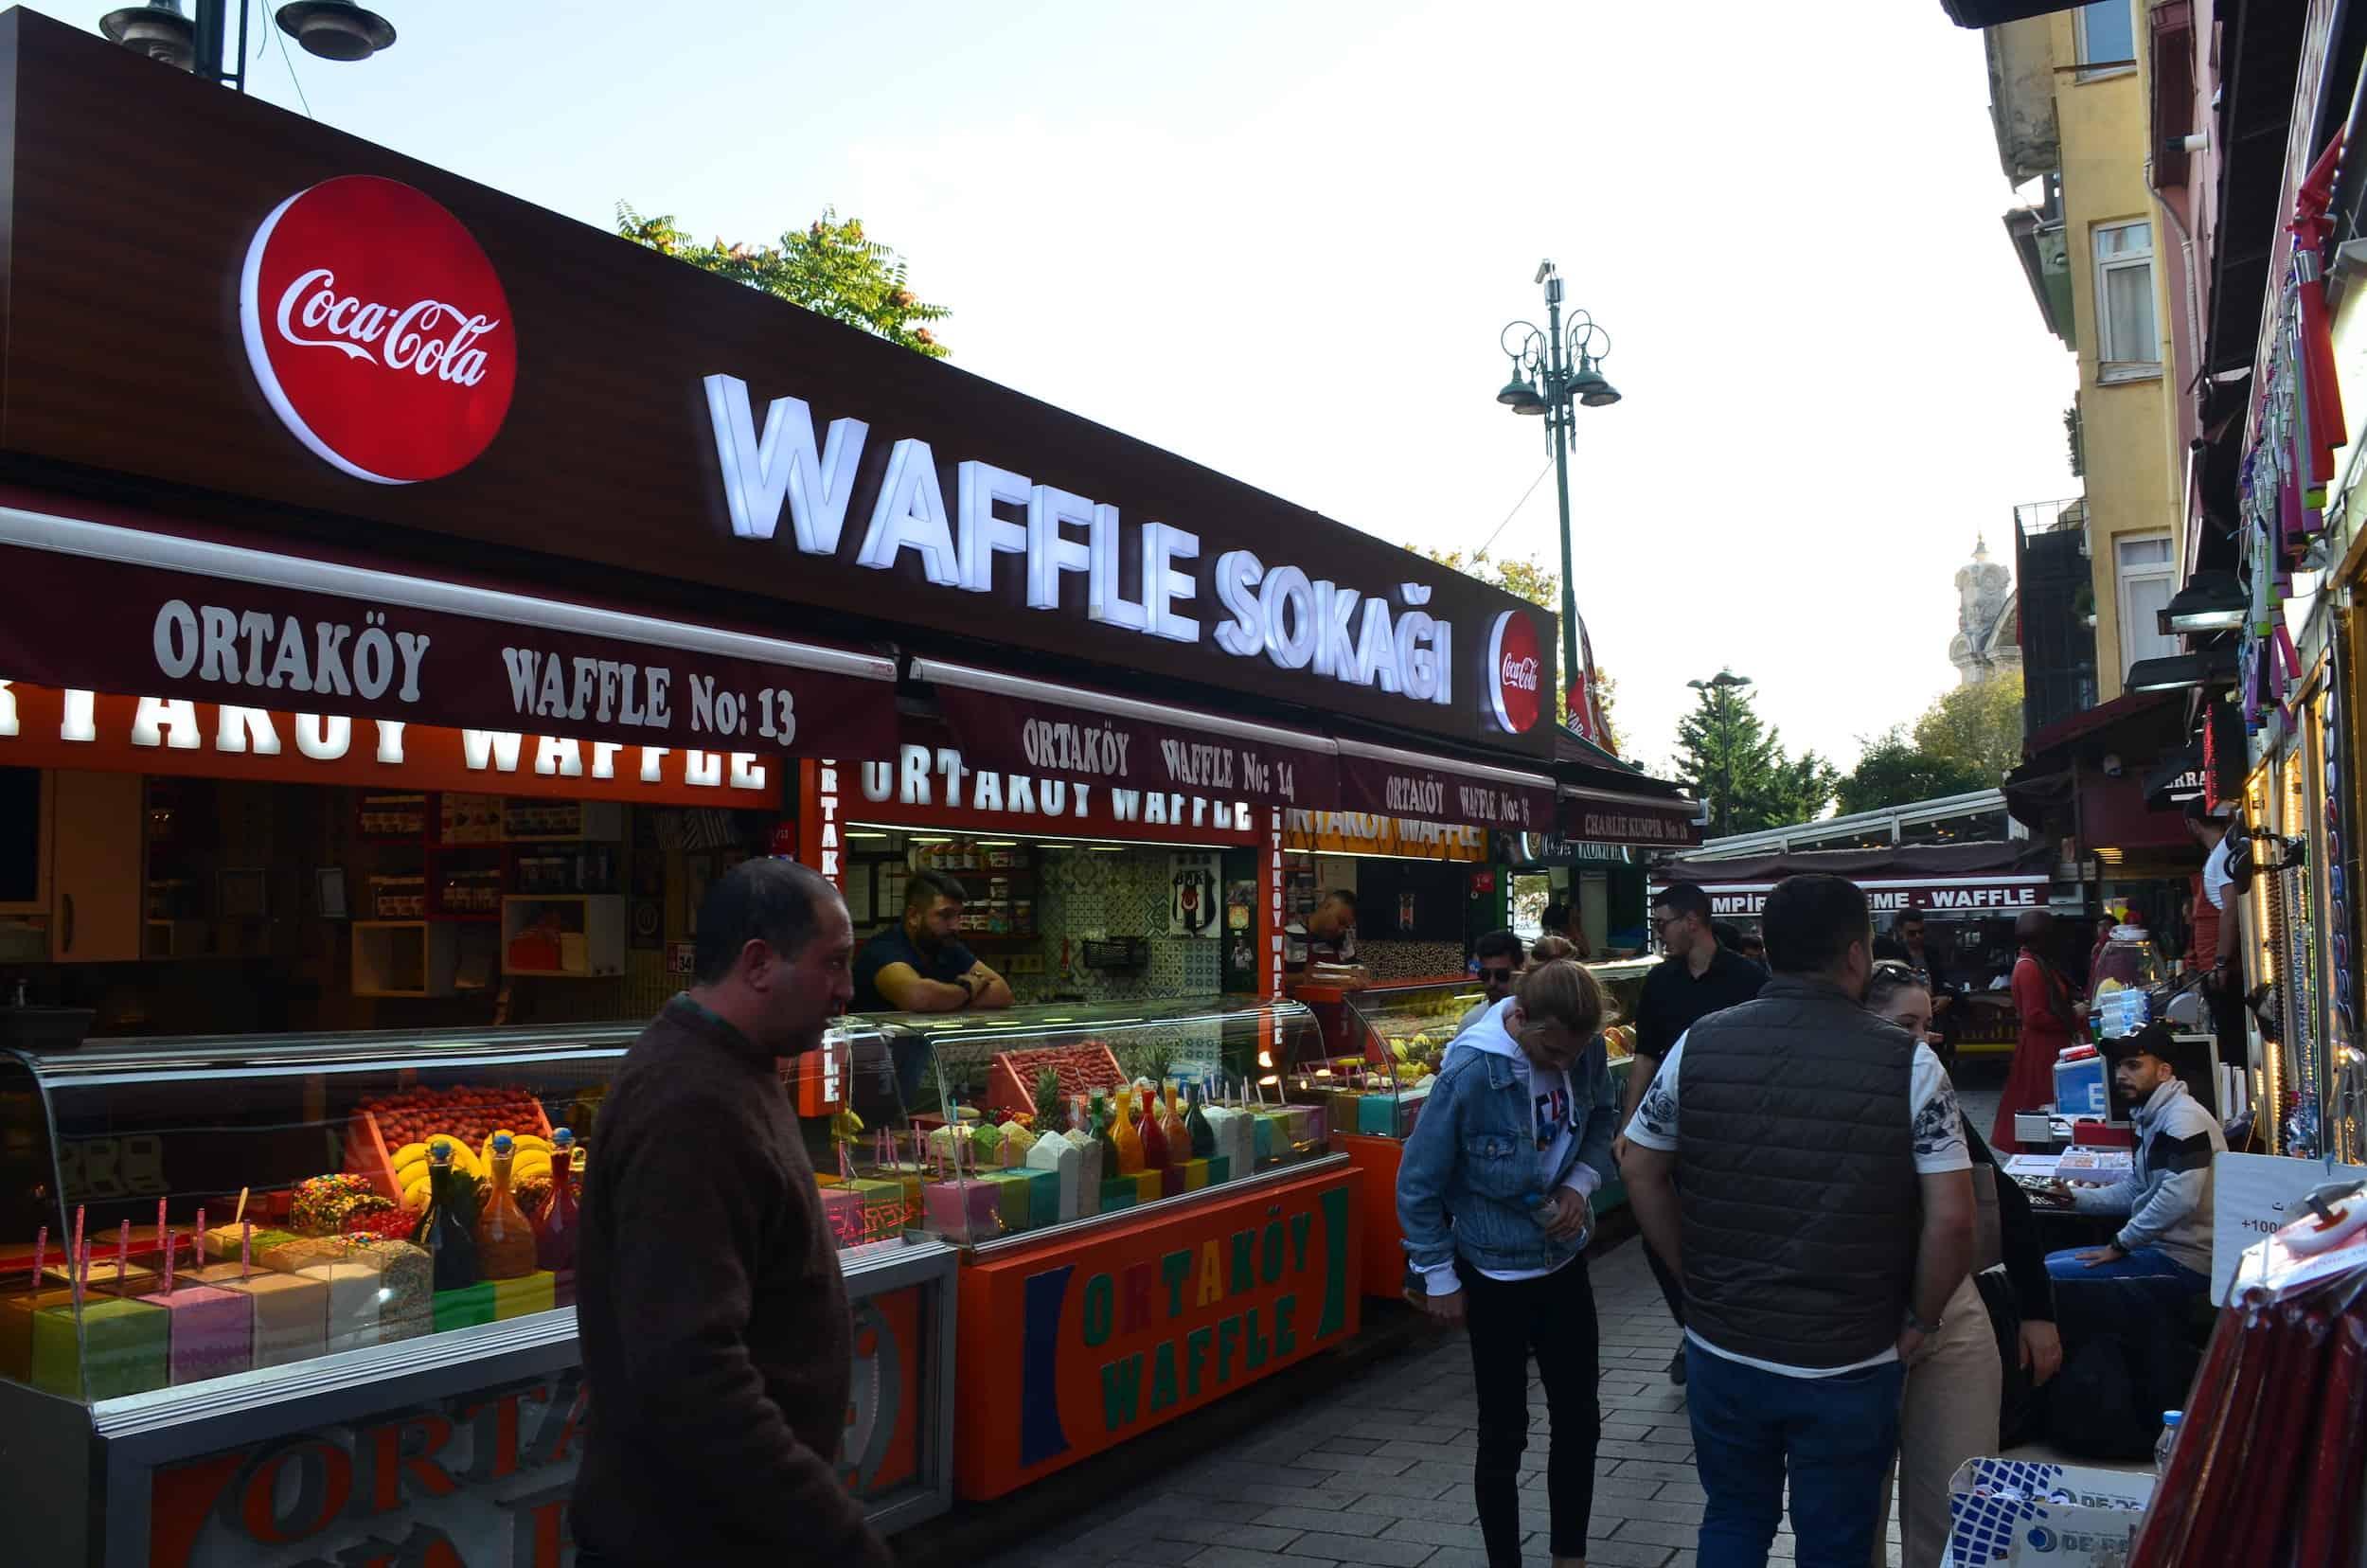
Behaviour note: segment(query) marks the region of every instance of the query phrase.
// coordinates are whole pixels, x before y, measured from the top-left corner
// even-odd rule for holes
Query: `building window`
[[[2141,222],[2098,226],[2095,236],[2099,379],[2105,382],[2158,376],[2161,370],[2153,290],[2153,257],[2150,223]]]
[[[2166,607],[2175,589],[2175,566],[2171,535],[2164,534],[2121,537],[2115,541],[2120,632],[2123,672],[2139,660],[2169,656],[2180,652],[2178,638],[2159,631],[2159,615]]]
[[[2095,0],[2077,9],[2074,23],[2080,66],[2133,68],[2135,59],[2134,12],[2130,0]]]

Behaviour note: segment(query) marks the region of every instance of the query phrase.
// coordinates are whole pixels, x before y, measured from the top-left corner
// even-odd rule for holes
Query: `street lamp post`
[[[181,0],[147,0],[108,12],[99,22],[103,36],[148,57],[243,92],[247,45],[247,17],[252,0],[240,0],[234,68],[227,25],[227,0],[197,0],[195,21],[183,12]],[[345,62],[364,60],[394,44],[396,31],[383,18],[349,0],[293,0],[275,11],[275,23],[309,52],[320,58]]]
[[[1559,506],[1563,701],[1569,706],[1569,690],[1579,675],[1577,615],[1575,600],[1568,459],[1574,415],[1577,407],[1606,407],[1621,398],[1598,368],[1611,350],[1611,339],[1584,309],[1574,309],[1566,335],[1562,316],[1563,282],[1551,259],[1541,261],[1535,280],[1544,285],[1549,322],[1543,330],[1525,320],[1516,320],[1504,328],[1499,343],[1512,362],[1512,373],[1496,400],[1520,415],[1543,417],[1554,462]]]
[[[1718,674],[1706,680],[1687,681],[1687,687],[1708,695],[1712,720],[1723,732],[1731,725],[1734,690],[1753,685],[1751,678],[1723,668]],[[1734,786],[1731,746],[1726,746],[1718,766],[1720,775],[1717,782],[1717,838],[1730,834],[1732,799]]]

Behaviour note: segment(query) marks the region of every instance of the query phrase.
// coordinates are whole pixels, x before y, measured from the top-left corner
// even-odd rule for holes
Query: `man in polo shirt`
[[[967,1009],[990,1010],[1011,1007],[1014,999],[1006,981],[978,959],[955,935],[968,893],[956,879],[939,872],[917,871],[908,880],[902,922],[875,935],[863,945],[854,960],[854,1011],[949,1012]],[[899,1041],[895,1044],[898,1078],[904,1106],[910,1108],[922,1088],[930,1055],[925,1047]]]
[[[1704,1016],[1755,998],[1768,977],[1765,970],[1717,940],[1709,898],[1699,886],[1682,883],[1669,886],[1654,899],[1651,914],[1665,957],[1646,978],[1637,1007],[1633,1054],[1620,1126],[1627,1127],[1664,1060],[1688,1029]],[[1683,1297],[1678,1278],[1657,1252],[1647,1246],[1646,1257],[1677,1326],[1684,1327]],[[1686,1380],[1686,1356],[1682,1343],[1668,1366],[1671,1381],[1682,1385]],[[1624,1132],[1613,1153],[1624,1163],[1627,1151]]]
[[[1861,1006],[1874,959],[1865,894],[1841,878],[1800,875],[1782,882],[1768,898],[1764,921],[1773,976],[1758,999],[1701,1019],[1671,1049],[1629,1129],[1624,1176],[1644,1235],[1681,1272],[1687,1300],[1688,1404],[1705,1505],[1698,1546],[1702,1568],[1765,1568],[1788,1485],[1801,1563],[1860,1565],[1878,1556],[1878,1497],[1897,1447],[1904,1364],[1931,1334],[1972,1261],[1975,1206],[1968,1147],[1951,1083],[1932,1049]]]

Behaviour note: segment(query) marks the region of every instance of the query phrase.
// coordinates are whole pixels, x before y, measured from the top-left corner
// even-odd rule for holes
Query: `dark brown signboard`
[[[1343,740],[1339,761],[1342,809],[1351,812],[1517,831],[1543,830],[1554,822],[1555,784],[1548,776],[1477,764],[1459,766],[1396,750]]]
[[[883,659],[526,597],[0,507],[1,679],[188,703],[595,741],[594,769],[614,766],[597,743],[723,754],[861,754],[891,748],[896,735],[892,663]],[[196,719],[186,711],[170,745],[198,744]],[[587,766],[571,748],[563,767]]]
[[[1229,801],[1329,809],[1337,804],[1340,791],[1337,759],[1327,740],[1176,710],[1148,711],[1151,705],[1109,698],[1097,705],[1034,700],[979,686],[938,681],[935,697],[970,766],[1119,789],[1178,792]]]
[[[1690,802],[1657,802],[1646,799],[1618,800],[1568,796],[1562,801],[1560,829],[1562,836],[1569,841],[1673,847],[1699,846],[1701,841],[1701,826],[1696,819],[1698,808]]]
[[[800,606],[827,607],[923,646],[938,634],[1132,671],[1177,690],[1242,693],[1508,754],[1543,755],[1552,728],[1536,721],[1537,649],[1555,646],[1554,618],[1535,606],[1149,445],[541,209],[16,9],[0,18],[0,84],[11,121],[0,462],[27,476],[64,464],[298,509],[365,548],[375,528],[576,561],[626,584],[653,578]]]

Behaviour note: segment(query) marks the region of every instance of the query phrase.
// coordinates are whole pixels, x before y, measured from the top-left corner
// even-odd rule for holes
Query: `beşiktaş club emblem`
[[[373,176],[342,176],[311,187],[283,201],[258,227],[248,246],[240,278],[240,319],[250,366],[281,422],[311,452],[346,474],[378,484],[405,484],[449,476],[480,455],[500,430],[511,400],[517,369],[517,340],[508,302],[491,264],[470,232],[443,206],[410,186]]]
[[[1508,733],[1524,734],[1536,725],[1541,709],[1542,660],[1535,626],[1530,617],[1517,611],[1501,612],[1494,623],[1486,645],[1493,715]]]

